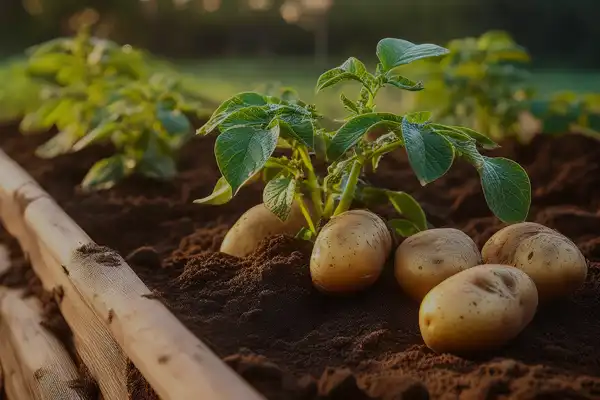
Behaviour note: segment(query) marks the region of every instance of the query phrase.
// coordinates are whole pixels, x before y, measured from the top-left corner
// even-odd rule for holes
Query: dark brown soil
[[[248,208],[260,201],[260,186],[247,188],[230,204],[217,208],[192,205],[192,199],[209,194],[218,176],[212,153],[212,138],[193,141],[180,157],[181,174],[174,182],[160,184],[135,177],[102,194],[82,194],[76,187],[86,171],[105,149],[95,149],[49,161],[37,160],[30,154],[43,137],[18,137],[11,128],[0,133],[0,146],[25,167],[99,244],[111,247],[121,252],[144,281],[181,320],[233,368],[270,399],[572,399],[600,399],[600,163],[600,143],[578,136],[557,138],[539,137],[527,148],[509,142],[493,154],[517,159],[529,172],[534,193],[530,219],[556,229],[574,239],[590,262],[590,274],[584,287],[569,300],[541,307],[533,322],[509,346],[490,354],[470,359],[430,352],[420,339],[417,316],[419,307],[403,295],[388,270],[373,288],[357,296],[345,298],[323,296],[312,288],[308,268],[311,244],[286,237],[274,237],[248,258],[240,259],[215,252],[229,226]],[[492,217],[484,202],[475,171],[459,162],[446,177],[422,189],[409,169],[404,153],[399,152],[395,159],[389,158],[371,180],[387,187],[409,191],[420,200],[434,226],[451,226],[464,230],[480,245],[503,225]],[[130,376],[130,388],[133,399],[150,399],[154,395],[133,367]]]

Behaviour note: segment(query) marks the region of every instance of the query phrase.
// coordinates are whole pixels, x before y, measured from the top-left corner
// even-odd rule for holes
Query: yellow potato
[[[510,266],[489,264],[476,266],[465,270],[445,280],[428,293],[421,304],[419,312],[419,324],[422,336],[427,346],[437,352],[448,352],[460,354],[470,353],[494,348],[500,346],[517,336],[533,319],[538,305],[538,296],[536,286],[528,275],[520,270]]]
[[[296,235],[307,223],[297,203],[294,204],[290,213],[286,221],[282,221],[261,203],[251,208],[243,214],[227,233],[220,247],[220,251],[224,253],[239,257],[244,257],[253,252],[258,246],[263,239],[280,234]]]
[[[580,287],[585,281],[587,274],[587,262],[575,244],[566,237],[558,232],[539,224],[527,222],[511,225],[502,229],[490,238],[483,248],[482,255],[485,263],[500,263],[515,266],[529,275],[536,284],[541,301],[567,296]]]
[[[366,210],[351,210],[334,217],[323,227],[315,242],[310,262],[310,272],[313,283],[321,291],[333,293],[340,293],[357,291],[372,285],[379,277],[392,246],[392,239],[389,231],[383,220],[376,215]]]
[[[406,239],[397,249],[395,255],[395,276],[402,289],[411,297],[420,302],[427,293],[444,280],[465,269],[470,268],[481,263],[481,255],[476,245],[470,237],[460,230],[449,228],[439,228],[420,232]]]

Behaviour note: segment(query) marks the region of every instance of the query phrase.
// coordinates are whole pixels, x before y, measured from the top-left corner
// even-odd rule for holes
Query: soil
[[[229,205],[212,208],[192,204],[192,200],[209,194],[219,175],[211,152],[214,138],[193,140],[181,154],[179,178],[166,184],[134,177],[106,192],[85,195],[76,187],[90,166],[111,149],[96,148],[44,162],[31,155],[44,136],[19,137],[12,126],[0,131],[0,146],[31,173],[60,204],[99,244],[109,246],[122,253],[142,279],[185,325],[206,342],[223,359],[269,399],[600,399],[600,229],[600,143],[580,136],[551,137],[539,136],[527,147],[510,142],[488,155],[512,157],[527,169],[532,182],[533,198],[529,219],[554,228],[573,239],[589,261],[589,275],[584,287],[571,297],[560,302],[541,306],[533,322],[513,342],[495,352],[468,358],[433,353],[423,344],[418,327],[418,306],[402,294],[388,268],[376,285],[358,296],[331,297],[318,293],[311,284],[308,268],[311,244],[282,235],[263,242],[259,250],[243,259],[216,252],[228,228],[247,209],[261,200],[260,186],[247,187]],[[374,183],[415,194],[435,227],[447,226],[462,229],[481,246],[495,232],[503,226],[486,207],[477,176],[470,166],[458,162],[445,177],[423,188],[413,176],[403,151],[384,160],[376,176],[368,177]],[[157,397],[133,366],[128,377],[132,399],[153,399]],[[376,210],[386,216],[390,209]]]

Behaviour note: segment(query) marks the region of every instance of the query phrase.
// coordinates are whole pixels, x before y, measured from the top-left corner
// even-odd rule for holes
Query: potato
[[[298,204],[294,203],[291,211],[286,221],[282,221],[261,203],[251,208],[241,216],[227,233],[220,247],[220,251],[224,253],[239,257],[244,257],[253,252],[258,246],[263,239],[280,234],[296,235],[302,227],[308,226]]]
[[[520,270],[510,266],[489,264],[476,266],[465,270],[447,279],[431,290],[424,298],[419,311],[419,323],[421,334],[427,346],[437,352],[448,352],[460,354],[472,353],[497,347],[516,337],[533,319],[538,305],[538,296],[536,286],[529,276]]]
[[[540,224],[526,222],[508,226],[502,229],[492,236],[483,247],[482,254],[485,263],[500,263],[515,266],[529,275],[536,284],[541,301],[549,300],[567,296],[580,287],[585,281],[587,274],[587,262],[575,244],[562,234]]]
[[[312,280],[315,286],[323,292],[336,293],[354,292],[365,288],[373,284],[379,277],[392,247],[392,238],[384,221],[374,214],[365,210],[350,210],[332,218],[323,228],[316,239],[310,262],[310,271]]]
[[[449,228],[427,230],[416,234],[406,239],[397,249],[395,255],[395,273],[396,279],[403,290],[411,297],[420,302],[427,293],[445,279],[465,269],[481,264],[481,255],[476,245],[470,237],[460,230]]]

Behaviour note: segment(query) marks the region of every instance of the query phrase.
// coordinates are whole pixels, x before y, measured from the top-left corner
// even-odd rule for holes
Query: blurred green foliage
[[[548,99],[535,99],[531,102],[530,109],[532,114],[541,121],[541,125],[539,129],[546,134],[564,134],[570,132],[574,132],[588,135],[600,139],[600,94],[584,94],[580,95],[573,92],[564,91],[555,93]]]
[[[516,43],[508,33],[500,31],[490,31],[477,38],[470,37],[451,41],[447,46],[450,50],[450,54],[446,56],[438,63],[429,65],[427,80],[428,91],[420,92],[416,99],[416,108],[429,107],[434,108],[437,118],[449,123],[466,125],[483,132],[497,139],[517,133],[519,129],[519,115],[528,108],[527,100],[534,94],[529,82],[529,72],[527,68],[531,58],[527,51]]]
[[[4,88],[2,104],[12,104],[14,99],[18,99],[13,108],[3,118],[14,119],[21,116],[20,131],[25,134],[43,133],[55,128],[56,133],[36,150],[36,156],[50,158],[81,150],[94,143],[111,143],[115,154],[96,163],[83,180],[83,190],[108,189],[121,179],[135,173],[158,179],[170,179],[176,174],[176,153],[192,132],[192,118],[202,117],[205,112],[202,99],[196,92],[188,88],[189,79],[130,46],[120,46],[113,42],[91,36],[89,26],[83,25],[76,36],[54,39],[29,49],[26,61],[11,66],[5,73],[19,78],[12,87]],[[18,91],[26,89],[22,98]]]

